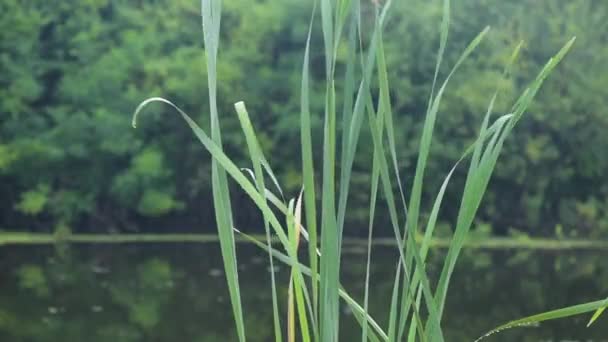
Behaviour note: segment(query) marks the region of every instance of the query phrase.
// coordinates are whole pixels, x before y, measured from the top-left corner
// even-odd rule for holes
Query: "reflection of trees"
[[[18,248],[0,256],[0,341],[130,342],[139,341],[230,341],[235,339],[225,280],[219,268],[221,262],[218,247],[210,245],[166,245],[162,247],[104,247],[66,248],[58,253],[38,249]],[[545,253],[521,251],[466,251],[457,269],[450,292],[444,324],[450,341],[470,340],[497,324],[519,316],[584,301],[608,292],[608,270],[599,253]],[[268,341],[271,333],[270,295],[264,259],[259,252],[248,247],[241,247],[241,278],[247,330],[251,341]],[[608,335],[608,326],[599,324],[589,329],[583,328],[587,317],[544,324],[540,328],[514,330],[494,337],[492,341],[527,341],[573,339],[599,339]],[[381,322],[385,322],[396,256],[390,252],[378,250],[372,270],[372,311]],[[364,258],[357,254],[347,254],[342,281],[355,296],[361,296],[364,270]],[[359,339],[359,333],[354,324],[346,313],[343,331],[345,340]],[[434,253],[429,263],[430,272],[437,272],[441,255]],[[286,284],[285,276],[281,270],[278,275],[280,284]],[[284,303],[286,289],[282,286],[278,291]]]

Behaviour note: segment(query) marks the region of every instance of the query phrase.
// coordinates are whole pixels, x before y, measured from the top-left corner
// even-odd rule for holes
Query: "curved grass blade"
[[[299,261],[298,263],[297,252],[292,246],[289,239],[278,220],[268,205],[263,194],[260,194],[256,188],[241,171],[210,138],[188,115],[177,106],[171,102],[163,98],[156,97],[145,100],[138,106],[133,116],[134,127],[138,116],[142,109],[150,103],[155,102],[161,102],[167,104],[175,109],[187,123],[205,148],[213,157],[218,163],[236,182],[268,219],[270,224],[286,251],[289,258],[293,260],[294,270],[294,277],[304,286]]]
[[[607,302],[606,300],[600,300],[598,301],[590,302],[559,309],[546,312],[530,316],[512,321],[497,327],[475,340],[477,342],[482,340],[487,337],[505,330],[518,327],[536,325],[541,322],[551,320],[559,319],[594,311],[606,306]]]

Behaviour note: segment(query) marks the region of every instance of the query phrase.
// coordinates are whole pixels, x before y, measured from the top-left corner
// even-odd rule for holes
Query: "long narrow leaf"
[[[266,191],[261,161],[265,159],[261,150],[258,142],[246,108],[244,102],[237,102],[235,106],[241,126],[246,138],[250,156],[254,171],[257,188],[259,193],[263,195]],[[278,304],[274,266],[274,262],[271,254],[269,253],[270,274],[271,280],[272,302],[275,339],[277,342],[282,341],[281,325],[279,315]],[[264,226],[267,241],[266,242],[269,247],[271,246],[271,237],[270,233],[269,220],[266,214],[264,214]],[[270,170],[269,166],[266,170]]]
[[[497,327],[475,340],[477,342],[485,338],[508,329],[525,326],[535,325],[541,322],[573,316],[593,311],[606,306],[606,300],[600,300],[598,301],[590,302],[550,311],[543,313],[530,316],[512,321]]]

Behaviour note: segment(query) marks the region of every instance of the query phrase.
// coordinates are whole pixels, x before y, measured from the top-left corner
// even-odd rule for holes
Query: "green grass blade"
[[[438,52],[437,57],[433,79],[429,99],[427,106],[427,113],[430,109],[433,99],[436,85],[438,78],[440,68],[442,64],[449,33],[450,19],[451,15],[450,10],[451,5],[450,0],[443,0],[442,17],[442,21],[440,27],[440,44]]]
[[[389,152],[392,160],[393,170],[397,181],[397,185],[399,190],[404,212],[407,216],[407,204],[405,199],[404,190],[399,172],[396,149],[392,109],[390,96],[387,66],[384,52],[384,48],[382,34],[382,30],[380,30],[379,35],[377,53],[378,80],[380,91],[379,95],[381,108],[384,115]]]
[[[307,293],[305,283],[300,279],[296,278],[296,301],[298,309],[298,314],[301,328],[302,340],[304,342],[308,342],[312,339],[310,337],[309,326],[306,314],[306,308],[303,291]],[[301,213],[303,189],[302,189],[295,204],[293,221],[296,234],[295,241],[295,249],[297,250],[299,246],[302,229],[301,220]],[[309,311],[311,318],[315,318],[313,312]],[[312,307],[308,306],[309,310]]]
[[[264,179],[261,161],[265,159],[260,147],[244,103],[239,101],[235,106],[242,129],[245,135],[254,172],[257,187],[260,194],[264,195],[266,189]],[[282,341],[281,327],[279,313],[274,267],[274,263],[271,253],[268,254],[269,259],[271,283],[273,316],[275,339],[277,342]],[[271,246],[271,237],[270,233],[269,220],[264,213],[264,226],[267,240],[266,242],[269,247]],[[271,170],[269,166],[265,169]]]
[[[309,239],[308,250],[310,267],[314,275],[318,273],[318,261],[317,250],[318,244],[316,202],[314,174],[314,167],[312,153],[311,120],[309,98],[309,61],[311,33],[316,9],[316,3],[315,1],[310,21],[306,44],[302,70],[301,93],[301,113],[300,117],[302,157],[302,173],[304,184],[304,201],[306,221],[308,227]],[[317,282],[312,282],[312,292],[314,316],[313,321],[315,322],[314,326],[318,326],[318,299],[319,287]]]
[[[298,320],[300,323],[300,329],[302,336],[302,341],[306,342],[310,341],[308,322],[303,293],[302,291],[305,285],[301,277],[296,277],[296,271],[299,266],[299,261],[296,265],[292,266],[292,274],[290,278],[290,282],[289,293],[290,297],[288,303],[289,307],[288,314],[288,327],[289,341],[295,341],[295,312],[294,308],[297,308],[298,315]],[[290,201],[288,207],[288,214],[286,218],[291,247],[294,251],[298,249],[300,239],[301,205],[302,192],[295,205],[293,200]],[[294,292],[295,294],[295,302],[294,299]]]
[[[606,304],[607,305],[598,309],[597,309],[589,321],[587,325],[587,327],[591,326],[600,316],[605,310],[608,306],[608,300],[605,300]]]
[[[332,0],[321,0],[321,12],[322,28],[324,40],[326,68],[326,89],[323,148],[322,189],[322,205],[321,220],[322,224],[321,237],[320,282],[319,315],[320,335],[321,341],[338,341],[339,313],[339,300],[338,296],[340,260],[338,231],[336,222],[335,197],[335,158],[336,128],[334,69],[335,60],[334,19]]]
[[[373,159],[372,168],[371,185],[370,198],[369,217],[368,230],[367,251],[366,268],[364,288],[364,310],[367,316],[368,312],[369,291],[371,260],[372,243],[375,212],[378,188],[379,172],[378,157],[374,152]],[[367,325],[364,325],[362,331],[362,341],[367,341],[368,337],[368,329]]]
[[[485,338],[508,329],[525,326],[536,325],[541,322],[569,317],[585,313],[594,311],[606,306],[606,300],[600,300],[598,301],[590,302],[559,309],[550,311],[543,313],[530,316],[512,321],[497,327],[475,340],[477,342]]]
[[[326,77],[328,84],[332,82],[333,76],[333,67],[334,45],[334,32],[332,1],[330,0],[320,0],[321,6],[321,12],[322,28],[324,44],[325,53],[326,69]]]
[[[244,342],[246,339],[240,295],[234,238],[234,234],[232,230],[232,212],[226,174],[213,159],[212,164],[212,188],[216,219],[222,254],[236,327],[239,341]],[[216,66],[221,16],[221,0],[202,0],[201,9],[206,57],[211,124],[211,132],[212,140],[222,150],[222,142],[217,109],[217,83]]]
[[[355,71],[357,48],[357,36],[359,28],[358,14],[354,8],[352,12],[349,30],[348,51],[344,81],[344,88],[342,118],[341,161],[339,197],[338,208],[337,223],[340,230],[343,228],[346,209],[346,202],[348,187],[348,182],[346,181],[349,177],[348,171],[348,163],[346,159],[349,155],[349,147],[350,129],[354,110],[353,105],[353,96],[355,92]],[[359,1],[356,1],[354,7],[358,6]],[[341,244],[341,238],[339,243]]]
[[[328,96],[324,132],[323,175],[321,251],[322,255],[320,263],[320,291],[319,318],[321,341],[338,341],[339,311],[338,292],[340,261],[338,229],[336,221],[335,200],[335,113],[334,99],[335,93],[333,83],[328,90]]]

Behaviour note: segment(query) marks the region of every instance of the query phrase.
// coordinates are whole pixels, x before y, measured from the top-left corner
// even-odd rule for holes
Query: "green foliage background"
[[[130,115],[141,99],[159,95],[170,99],[192,114],[203,127],[208,127],[206,82],[198,0],[151,1],[97,0],[52,2],[4,0],[0,7],[0,229],[39,231],[60,229],[84,232],[183,230],[215,232],[210,185],[210,160],[183,123],[159,106],[148,109],[146,124],[136,131],[130,128]],[[543,88],[525,120],[521,122],[506,147],[478,216],[477,225],[498,235],[518,231],[538,235],[599,237],[608,235],[608,112],[608,4],[601,0],[543,1],[462,0],[454,3],[446,65],[452,64],[467,42],[487,24],[493,27],[487,40],[458,73],[444,98],[424,187],[426,209],[450,166],[475,135],[497,81],[507,94],[515,94],[548,57],[573,35],[578,37],[574,48]],[[299,172],[299,78],[311,4],[305,1],[233,0],[224,3],[219,64],[218,96],[223,136],[228,153],[248,168],[244,141],[231,103],[245,100],[263,148],[287,193],[296,194],[302,182]],[[384,36],[393,94],[398,156],[406,189],[412,181],[419,137],[435,61],[441,12],[440,1],[398,0]],[[373,146],[363,144],[354,168],[352,194],[346,234],[361,235],[366,225],[369,168]],[[320,32],[314,32],[311,59],[313,117],[313,137],[320,142],[324,70]],[[236,224],[247,231],[262,231],[258,212],[235,189]],[[512,48],[523,38],[525,46],[513,79],[505,82],[499,75]],[[446,197],[446,223],[456,212],[458,180]],[[497,110],[504,113],[511,99],[506,95],[499,99]],[[374,19],[370,5],[361,12],[364,23]],[[321,144],[316,145],[317,158],[321,156]],[[343,49],[338,61],[346,59]],[[464,171],[455,179],[463,181]]]

